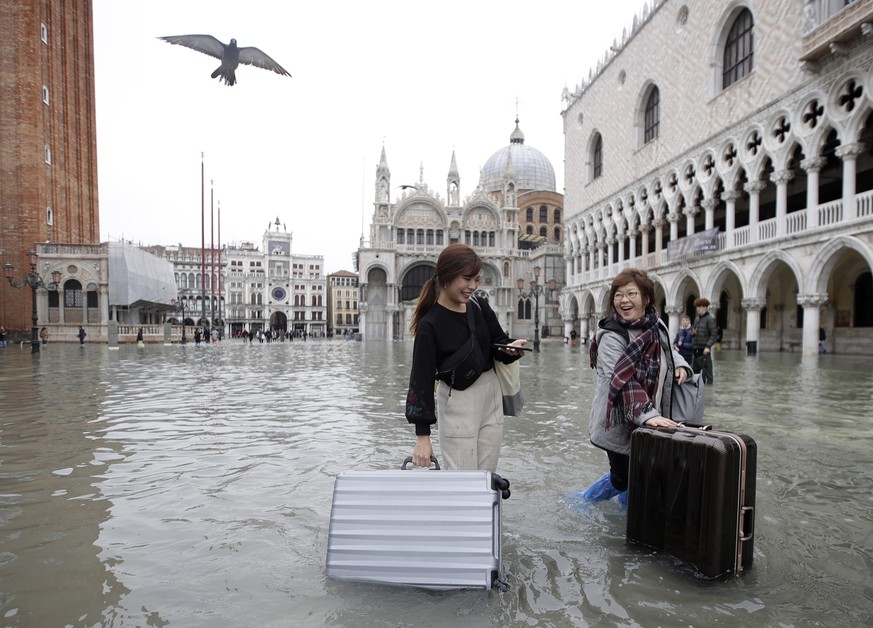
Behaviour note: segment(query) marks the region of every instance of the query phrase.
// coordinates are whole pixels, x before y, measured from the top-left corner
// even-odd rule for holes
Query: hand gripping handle
[[[412,462],[413,458],[411,456],[407,456],[404,460],[401,466],[401,470],[407,470],[407,465]],[[438,461],[436,457],[432,455],[431,460],[434,465],[433,470],[440,470],[440,466]]]

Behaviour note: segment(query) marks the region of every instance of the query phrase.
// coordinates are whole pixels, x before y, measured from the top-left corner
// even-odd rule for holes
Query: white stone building
[[[824,329],[828,351],[873,354],[873,121],[873,0],[655,0],[616,41],[583,83],[564,93],[567,290],[561,295],[565,327],[581,329],[583,337],[608,309],[609,280],[624,267],[645,267],[656,281],[657,304],[675,334],[679,317],[699,295],[708,298],[729,348],[818,351],[820,328]]]
[[[233,336],[239,335],[244,330],[250,332],[266,331],[287,332],[299,336],[324,337],[327,332],[327,290],[323,256],[293,253],[292,246],[293,236],[277,218],[273,228],[268,228],[263,235],[263,250],[259,250],[250,242],[227,247],[223,254],[227,261],[226,292],[226,321]]]
[[[369,240],[362,240],[357,255],[357,269],[361,280],[360,329],[364,340],[389,340],[407,338],[409,327],[422,285],[432,277],[438,254],[446,246],[457,241],[471,245],[484,260],[479,297],[488,299],[504,328],[513,336],[533,338],[536,309],[531,309],[532,296],[520,296],[516,280],[531,281],[534,265],[543,270],[541,283],[555,282],[553,290],[547,287],[539,299],[541,331],[548,335],[550,314],[555,336],[561,333],[557,296],[564,283],[563,242],[563,196],[556,192],[554,170],[549,160],[540,151],[526,145],[517,120],[509,144],[492,155],[482,169],[478,186],[470,196],[461,201],[461,183],[454,152],[447,173],[445,199],[425,183],[423,170],[416,185],[393,186],[384,147],[376,172],[374,212]],[[393,196],[402,187],[400,197]]]

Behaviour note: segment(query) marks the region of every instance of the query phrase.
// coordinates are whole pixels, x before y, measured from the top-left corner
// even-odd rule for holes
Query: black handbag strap
[[[475,342],[475,321],[472,304],[478,305],[475,300],[475,297],[471,297],[469,301],[468,301],[466,310],[468,323],[471,335],[471,337]]]

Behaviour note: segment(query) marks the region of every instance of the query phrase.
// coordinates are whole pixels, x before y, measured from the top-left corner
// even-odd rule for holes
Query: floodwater
[[[584,351],[552,340],[523,358],[522,378],[527,404],[522,417],[507,419],[499,472],[512,481],[512,497],[503,503],[503,576],[509,591],[433,591],[334,581],[324,575],[333,478],[342,470],[395,468],[412,449],[414,436],[403,415],[412,344],[321,341],[246,345],[228,340],[210,347],[149,345],[145,348],[50,344],[37,359],[16,345],[0,350],[0,612],[3,626],[650,626],[866,626],[873,615],[873,359],[827,355],[716,353],[715,386],[707,391],[707,421],[720,428],[749,434],[758,442],[756,534],[753,568],[740,578],[706,583],[673,559],[625,545],[625,513],[614,501],[581,510],[567,495],[588,485],[606,469],[605,455],[587,442],[586,429],[594,376]]]

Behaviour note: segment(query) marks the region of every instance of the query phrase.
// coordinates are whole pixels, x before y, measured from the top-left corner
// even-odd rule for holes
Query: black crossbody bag
[[[470,339],[439,366],[437,374],[439,379],[449,384],[451,395],[451,389],[464,390],[472,385],[479,377],[485,366],[485,361],[475,336],[475,323],[473,311],[473,304],[477,305],[472,297],[467,305],[467,316],[470,333]]]

